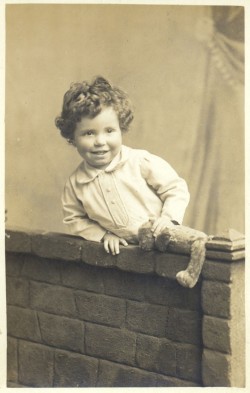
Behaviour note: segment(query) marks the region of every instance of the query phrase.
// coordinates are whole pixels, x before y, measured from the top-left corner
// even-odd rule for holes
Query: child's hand
[[[155,220],[152,226],[151,231],[153,232],[153,236],[156,237],[167,227],[171,227],[175,226],[169,218],[162,216]]]
[[[115,235],[111,233],[106,233],[103,238],[104,246],[104,248],[108,254],[109,253],[111,252],[113,256],[114,255],[119,254],[120,250],[119,249],[119,245],[121,244],[125,246],[129,245],[128,244],[126,240]]]

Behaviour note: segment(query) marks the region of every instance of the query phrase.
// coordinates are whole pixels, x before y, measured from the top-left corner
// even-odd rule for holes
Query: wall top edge
[[[63,233],[51,232],[43,230],[30,230],[26,228],[14,227],[6,227],[5,242],[6,251],[10,252],[31,253],[49,258],[55,258],[71,260],[82,260],[84,254],[94,260],[93,254],[98,255],[98,260],[105,258],[114,259],[114,257],[109,255],[104,252],[102,243],[93,242],[87,241],[79,237]],[[245,236],[233,230],[228,230],[220,235],[210,236],[206,245],[208,258],[228,262],[232,262],[243,259],[245,255]],[[130,246],[121,248],[121,254],[125,252],[127,255],[131,253],[136,255],[137,258],[143,260],[150,253],[158,253],[162,259],[162,253],[155,251],[145,252],[135,245],[128,245]],[[173,251],[164,253],[169,256],[178,254],[182,258],[188,259],[185,255]]]

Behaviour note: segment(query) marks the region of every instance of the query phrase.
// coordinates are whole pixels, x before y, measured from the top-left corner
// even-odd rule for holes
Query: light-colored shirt
[[[123,145],[120,152],[104,170],[89,166],[84,160],[73,173],[66,183],[62,198],[64,217],[63,221],[69,228],[71,233],[93,241],[101,241],[106,232],[109,231],[125,239],[129,242],[136,242],[139,227],[150,219],[155,219],[164,216],[181,224],[190,198],[186,183],[165,160],[144,150],[133,149]]]

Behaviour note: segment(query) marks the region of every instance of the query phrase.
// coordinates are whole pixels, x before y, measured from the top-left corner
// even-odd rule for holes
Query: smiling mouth
[[[107,153],[109,152],[107,151],[96,151],[91,153],[95,155],[100,155],[101,156],[106,154]]]

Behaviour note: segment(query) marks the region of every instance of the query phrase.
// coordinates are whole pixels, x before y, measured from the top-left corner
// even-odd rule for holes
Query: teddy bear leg
[[[202,268],[205,258],[206,248],[205,250],[206,239],[198,239],[193,242],[193,243],[191,247],[191,256],[190,261],[186,270],[178,272],[176,276],[177,280],[182,286],[190,288],[193,288],[197,282],[202,269]]]

